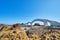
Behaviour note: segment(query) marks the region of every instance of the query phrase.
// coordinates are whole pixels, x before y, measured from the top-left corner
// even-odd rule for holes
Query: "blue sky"
[[[32,21],[34,19],[39,18],[52,20],[59,21],[60,23],[60,0],[0,0],[0,23],[9,24],[20,23],[24,22],[23,23],[29,22],[27,21]]]

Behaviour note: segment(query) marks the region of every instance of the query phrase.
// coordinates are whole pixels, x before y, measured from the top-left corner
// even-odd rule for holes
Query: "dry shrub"
[[[0,40],[29,40],[29,39],[25,32],[21,30],[17,29],[13,30],[9,30],[0,32]]]

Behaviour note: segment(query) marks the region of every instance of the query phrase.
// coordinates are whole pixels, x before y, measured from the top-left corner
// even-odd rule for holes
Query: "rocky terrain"
[[[0,25],[0,40],[60,40],[60,28],[56,27],[58,28],[49,27],[46,27],[38,25],[39,26],[35,25],[32,27],[22,27],[22,26],[18,24],[15,24],[11,26],[5,25]]]

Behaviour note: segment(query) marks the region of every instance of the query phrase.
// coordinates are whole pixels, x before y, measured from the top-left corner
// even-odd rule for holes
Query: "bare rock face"
[[[52,29],[48,29],[44,28],[41,30],[40,31],[41,28],[42,27],[38,28],[31,28],[31,29],[27,31],[27,36],[28,34],[30,38],[31,37],[30,33],[33,33],[31,34],[35,33],[37,36],[38,34],[39,40],[60,40],[60,30],[54,29],[56,30]]]

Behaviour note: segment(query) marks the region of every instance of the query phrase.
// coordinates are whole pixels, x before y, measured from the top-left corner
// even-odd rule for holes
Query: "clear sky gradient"
[[[29,22],[27,21],[32,21],[34,19],[39,18],[52,20],[59,21],[60,23],[60,0],[0,0],[0,23],[9,24],[20,23],[24,22],[23,23]]]

